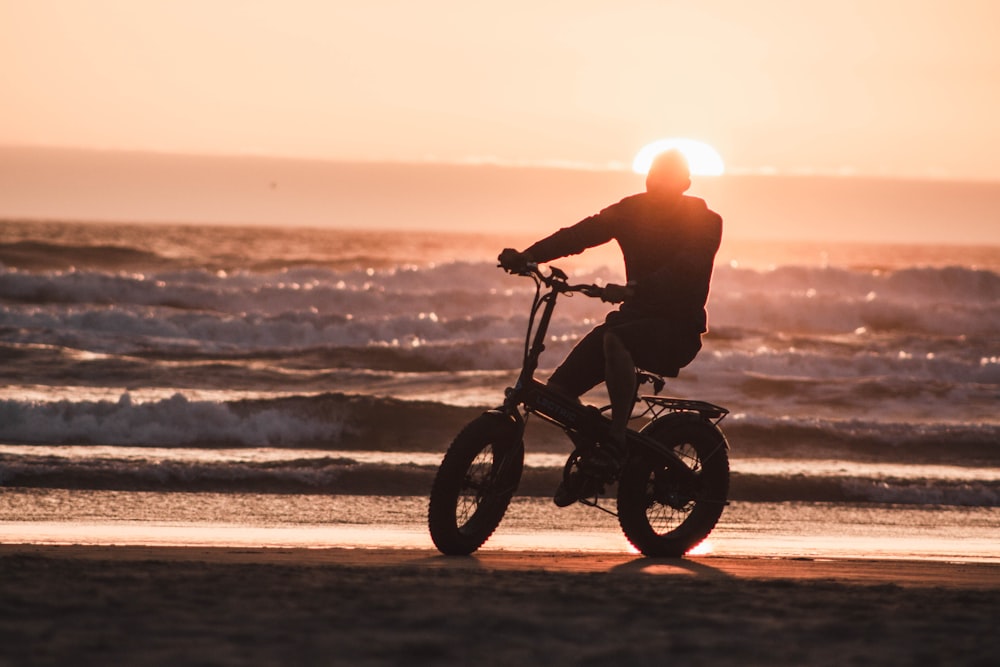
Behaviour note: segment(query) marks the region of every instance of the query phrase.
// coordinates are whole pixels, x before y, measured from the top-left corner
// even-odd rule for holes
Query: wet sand
[[[1000,564],[913,560],[742,558],[711,556],[658,561],[621,554],[584,554],[489,550],[468,558],[447,558],[425,549],[279,549],[187,547],[12,545],[0,545],[0,664],[466,665],[795,665],[906,664],[993,665],[1000,647],[994,620],[1000,616]]]

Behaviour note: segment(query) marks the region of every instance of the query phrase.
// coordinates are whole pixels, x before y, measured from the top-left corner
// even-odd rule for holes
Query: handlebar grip
[[[625,301],[633,295],[633,288],[629,285],[607,284],[599,297],[604,301],[611,303],[620,303]]]
[[[512,268],[504,266],[501,262],[496,266],[513,275],[525,275],[523,276],[531,275],[538,272],[538,264],[535,262],[528,262],[522,267]]]

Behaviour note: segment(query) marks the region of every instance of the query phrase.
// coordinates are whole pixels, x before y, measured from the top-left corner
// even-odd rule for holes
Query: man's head
[[[691,186],[689,167],[686,159],[678,149],[670,149],[659,154],[655,157],[647,173],[646,182],[647,192],[657,195],[679,196]]]

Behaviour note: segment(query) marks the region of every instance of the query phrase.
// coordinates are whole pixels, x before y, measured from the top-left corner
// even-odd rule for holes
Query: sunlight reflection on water
[[[0,543],[221,547],[376,548],[434,549],[426,529],[426,500],[416,497],[339,496],[75,491],[38,489],[2,489],[0,493]],[[973,562],[1000,562],[1000,508],[862,505],[826,503],[732,503],[709,538],[695,553],[723,556],[916,559]],[[593,553],[635,553],[613,517],[577,505],[555,513],[548,499],[516,498],[499,529],[484,547],[483,551],[539,551]]]
[[[291,526],[269,527],[209,524],[136,522],[95,523],[91,522],[6,522],[0,522],[1,542],[59,545],[173,546],[247,548],[354,548],[434,549],[429,536],[421,526]],[[958,543],[951,539],[888,535],[847,539],[840,535],[809,534],[779,535],[719,527],[708,542],[689,555],[757,557],[889,559],[1000,563],[997,539],[986,537],[968,537]],[[635,550],[620,533],[610,532],[555,530],[528,531],[500,529],[480,551],[523,551],[569,553],[602,553],[635,554]]]

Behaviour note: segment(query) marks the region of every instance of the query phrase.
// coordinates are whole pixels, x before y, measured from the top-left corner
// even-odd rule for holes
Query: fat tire
[[[432,540],[440,552],[447,555],[467,555],[477,550],[493,533],[502,519],[522,476],[524,452],[521,426],[509,417],[499,413],[485,413],[465,426],[448,448],[433,482],[428,512],[428,524]]]
[[[680,558],[703,541],[714,528],[725,506],[729,488],[729,468],[728,445],[722,432],[710,422],[700,418],[677,415],[652,422],[643,429],[644,434],[669,447],[696,472],[695,488],[687,486],[672,475],[653,453],[634,451],[626,464],[620,480],[617,500],[619,523],[628,540],[646,557]]]

